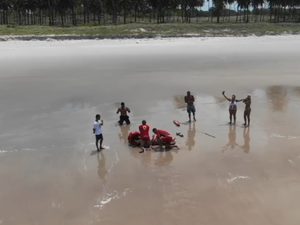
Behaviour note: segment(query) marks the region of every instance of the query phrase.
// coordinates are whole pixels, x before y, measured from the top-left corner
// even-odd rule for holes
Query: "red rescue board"
[[[173,120],[173,123],[177,126],[179,127],[180,126],[180,122],[176,120]]]

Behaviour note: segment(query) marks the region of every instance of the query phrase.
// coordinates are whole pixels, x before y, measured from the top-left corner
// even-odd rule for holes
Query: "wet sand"
[[[251,225],[255,224],[274,225],[299,225],[300,216],[297,212],[300,205],[300,154],[299,150],[300,138],[299,128],[300,84],[300,40],[298,36],[282,37],[212,38],[156,40],[122,40],[51,42],[14,42],[0,43],[0,100],[1,104],[0,119],[0,224],[21,224],[66,225],[103,224],[107,225],[128,224],[134,225],[161,224]],[[128,147],[126,139],[129,132],[137,129],[142,119],[146,119],[150,126],[165,129],[172,133],[181,132],[185,137],[176,139],[181,150],[161,153],[151,152],[139,154],[139,150]],[[220,94],[224,89],[229,97],[233,92],[239,98],[252,94],[252,119],[250,128],[242,128],[244,104],[238,103],[237,126],[228,126],[228,104]],[[197,122],[176,128],[171,120],[188,121],[182,96],[189,90],[196,96]],[[92,126],[96,112],[100,113],[104,121],[104,145],[108,148],[100,154],[93,154],[95,149]],[[130,126],[116,127],[116,108],[122,100],[132,109]],[[200,131],[215,135],[215,139],[204,135]]]

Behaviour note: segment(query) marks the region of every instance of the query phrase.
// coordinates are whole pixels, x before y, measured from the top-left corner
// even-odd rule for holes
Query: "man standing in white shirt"
[[[93,132],[95,135],[96,142],[95,142],[97,149],[98,152],[101,152],[99,151],[105,148],[102,147],[103,139],[102,130],[103,120],[99,120],[101,119],[101,117],[98,113],[96,116],[96,119],[93,126]],[[100,140],[100,148],[99,150],[98,143]]]

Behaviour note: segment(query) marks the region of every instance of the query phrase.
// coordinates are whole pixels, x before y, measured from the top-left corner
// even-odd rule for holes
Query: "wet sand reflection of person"
[[[272,107],[273,111],[285,111],[287,108],[289,100],[288,99],[287,87],[283,86],[271,86],[267,88],[266,93],[268,99],[271,100]]]
[[[159,156],[155,162],[155,165],[160,166],[166,166],[170,165],[170,164],[173,160],[173,156],[171,150],[167,150],[169,151],[161,152]]]
[[[243,131],[244,145],[242,146],[238,146],[241,147],[244,151],[245,153],[249,153],[250,149],[250,127],[246,128],[245,127]]]
[[[130,128],[130,125],[125,125],[127,126],[120,126],[120,132],[122,133],[119,133],[119,138],[120,140],[124,140],[124,144],[127,144],[128,140],[127,141],[128,137]]]
[[[235,145],[239,145],[236,142],[236,126],[229,126],[229,130],[228,137],[229,141],[228,144],[223,147],[222,152],[223,152],[228,149],[229,145],[231,148],[232,149],[234,149]]]
[[[153,152],[149,151],[144,154],[139,154],[143,157],[141,157],[141,162],[143,166],[148,167],[151,165],[152,159],[152,155],[151,153]]]
[[[195,145],[195,136],[196,134],[195,123],[193,123],[193,128],[190,123],[189,125],[189,128],[187,134],[186,146],[188,147],[188,150],[192,150],[192,147],[196,146]]]
[[[105,157],[102,151],[101,152],[97,154],[98,164],[98,175],[100,180],[104,182],[105,185],[106,183],[106,178],[105,180],[107,172],[105,166]],[[100,155],[101,153],[101,160],[100,158],[99,154]]]

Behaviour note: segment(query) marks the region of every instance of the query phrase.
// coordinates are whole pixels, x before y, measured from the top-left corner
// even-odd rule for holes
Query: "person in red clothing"
[[[150,136],[149,134],[150,126],[146,124],[146,120],[143,120],[142,123],[143,124],[139,126],[140,136],[140,143],[142,150],[140,153],[144,152],[144,148],[149,149],[150,149]]]
[[[160,129],[153,128],[153,133],[156,134],[156,137],[158,141],[160,147],[162,150],[162,145],[164,144],[165,146],[169,148],[173,140],[173,139],[170,133],[164,130]]]
[[[132,131],[134,132],[130,132],[128,136],[128,141],[130,145],[134,146],[138,146],[140,143],[139,144],[140,138],[140,133],[137,131]]]

